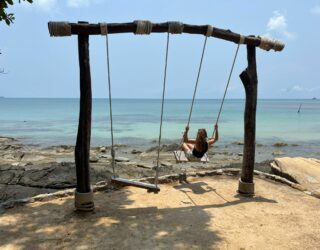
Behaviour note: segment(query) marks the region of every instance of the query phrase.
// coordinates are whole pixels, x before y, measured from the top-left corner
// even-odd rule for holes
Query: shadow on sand
[[[210,225],[214,219],[205,209],[232,206],[246,202],[277,202],[262,197],[246,198],[239,197],[234,201],[229,202],[216,190],[203,182],[185,183],[173,187],[187,195],[191,202],[189,205],[159,208],[150,204],[157,199],[169,199],[170,197],[147,194],[149,201],[148,205],[140,204],[130,198],[133,189],[124,189],[106,193],[102,192],[95,194],[95,201],[96,211],[88,213],[80,213],[74,212],[73,197],[61,200],[56,200],[19,207],[9,210],[0,215],[0,248],[11,246],[21,249],[140,249],[213,249],[222,238],[217,230],[212,229]],[[192,193],[201,195],[208,192],[214,192],[224,200],[222,204],[197,205],[188,194]]]

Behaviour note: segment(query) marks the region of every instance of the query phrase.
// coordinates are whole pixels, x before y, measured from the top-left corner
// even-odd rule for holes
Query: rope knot
[[[264,50],[269,51],[270,49],[274,49],[275,51],[279,51],[283,49],[284,45],[283,43],[277,40],[274,40],[267,37],[259,36],[258,36],[260,39],[260,43],[259,47]]]
[[[108,35],[108,28],[107,23],[99,23],[100,27],[101,36],[102,35],[106,35],[104,36]]]
[[[213,30],[213,26],[209,25],[207,25],[207,28],[206,37],[208,37],[212,36]]]
[[[172,34],[181,34],[183,31],[184,27],[183,23],[175,21],[170,21],[172,22],[168,22],[168,32]]]
[[[69,22],[49,22],[48,25],[50,36],[71,36],[71,26]]]
[[[240,35],[238,44],[244,44],[245,40],[245,37],[241,35]]]
[[[136,35],[149,35],[152,31],[152,23],[150,21],[146,20],[135,20],[134,22],[137,26],[136,31],[133,33]]]

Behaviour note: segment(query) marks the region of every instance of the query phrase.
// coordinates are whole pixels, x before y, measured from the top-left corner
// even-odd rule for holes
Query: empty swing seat
[[[131,180],[126,179],[117,177],[112,177],[111,180],[112,183],[117,185],[124,186],[132,186],[140,188],[147,189],[148,192],[158,193],[160,190],[159,186],[153,184]]]
[[[186,156],[184,151],[182,151],[178,150],[173,152],[177,163],[188,162],[192,161],[193,162],[200,162],[204,163],[209,162],[209,159],[207,153],[205,153],[205,155],[201,158],[195,158],[191,160],[189,160]]]

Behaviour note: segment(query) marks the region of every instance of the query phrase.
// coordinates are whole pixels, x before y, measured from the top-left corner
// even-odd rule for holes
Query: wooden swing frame
[[[78,45],[80,76],[80,108],[77,138],[75,149],[75,156],[77,183],[75,197],[75,205],[77,210],[90,211],[94,209],[94,205],[92,191],[90,184],[89,161],[90,156],[91,124],[92,102],[92,95],[89,52],[89,35],[102,35],[101,24],[90,24],[86,22],[71,23],[61,22],[48,22],[49,30],[51,36],[63,36],[78,35]],[[241,194],[250,195],[254,195],[254,188],[253,175],[255,159],[256,116],[257,96],[257,89],[258,83],[256,63],[256,46],[268,50],[280,51],[284,49],[284,44],[278,41],[264,38],[257,36],[243,36],[230,30],[221,29],[214,27],[210,36],[239,44],[239,43],[247,45],[247,58],[248,64],[246,69],[240,74],[240,78],[244,86],[246,99],[245,100],[244,123],[244,139],[243,158],[241,176],[239,180],[238,192]],[[137,29],[137,22],[130,22],[128,23],[108,23],[108,34],[131,33],[135,33]],[[208,25],[193,25],[180,23],[183,27],[182,33],[206,35]],[[163,23],[151,23],[152,27],[151,33],[167,33],[169,30],[169,22]],[[59,34],[52,29],[52,24],[56,27],[62,26],[67,31]],[[134,181],[125,181],[118,179],[122,184],[135,185]],[[149,188],[147,183],[145,189]]]

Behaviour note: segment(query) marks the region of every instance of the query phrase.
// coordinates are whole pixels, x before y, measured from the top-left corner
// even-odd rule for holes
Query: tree
[[[14,14],[12,13],[7,13],[6,10],[7,9],[9,5],[13,5],[14,4],[13,0],[0,0],[0,22],[3,21],[5,21],[7,25],[10,25],[15,19]],[[25,1],[31,3],[34,1],[32,0],[22,0],[23,1]],[[19,0],[19,4],[20,2],[21,4],[21,0],[20,0]]]

